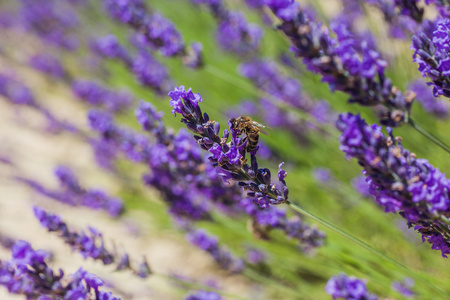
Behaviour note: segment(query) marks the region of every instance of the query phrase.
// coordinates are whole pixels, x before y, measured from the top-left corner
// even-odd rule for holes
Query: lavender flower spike
[[[432,90],[425,82],[422,78],[414,81],[410,85],[410,90],[416,93],[416,97],[417,101],[421,103],[425,111],[426,111],[441,119],[446,119],[449,115],[449,110],[450,106],[447,99],[442,98],[438,98],[434,97]]]
[[[218,294],[214,292],[202,290],[195,292],[188,295],[185,299],[186,300],[222,300],[223,298]]]
[[[60,269],[57,275],[46,263],[47,258],[44,251],[40,250],[34,250],[28,242],[19,239],[12,247],[12,259],[9,261],[0,261],[0,286],[5,286],[10,294],[19,294],[24,295],[28,299],[85,299],[108,300],[121,300],[108,292],[98,290],[104,283],[101,279],[94,275],[85,271],[81,268],[69,277],[64,277],[64,272]]]
[[[335,299],[356,300],[376,300],[378,299],[376,295],[370,294],[367,290],[366,285],[363,281],[356,278],[349,277],[344,274],[339,274],[341,275],[333,276],[327,283],[325,289],[326,293],[330,295]]]
[[[243,261],[232,256],[233,255],[218,245],[218,240],[216,237],[209,235],[203,230],[195,230],[190,232],[186,236],[187,240],[204,251],[208,252],[214,259],[219,265],[222,269],[227,270],[233,273],[239,273],[243,270],[244,265]]]
[[[128,256],[126,253],[119,255],[114,251],[110,251],[105,247],[102,234],[97,230],[95,228],[89,227],[89,233],[71,231],[68,227],[66,223],[62,220],[60,216],[47,212],[43,209],[35,206],[33,208],[35,216],[40,222],[42,226],[46,228],[50,232],[57,232],[62,239],[70,246],[81,254],[85,259],[89,257],[102,261],[104,265],[115,264],[117,270],[130,269],[138,276],[144,278],[148,276],[151,273],[144,259],[144,263],[147,267],[148,272],[143,272],[141,266],[134,268],[130,264]]]
[[[421,32],[417,35],[413,36],[411,49],[415,50],[413,57],[413,61],[419,63],[419,70],[423,77],[431,79],[430,86],[433,86],[433,91],[435,96],[441,95],[450,98],[450,19],[445,18],[437,21],[437,29],[434,31],[432,36],[429,36],[423,32]]]
[[[156,49],[165,56],[172,57],[177,56],[181,57],[184,63],[188,66],[196,68],[201,66],[202,62],[200,49],[195,43],[191,47],[187,48],[180,34],[172,22],[158,13],[150,13],[143,1],[139,0],[102,0],[105,9],[110,16],[120,22],[124,23],[133,28],[139,33],[146,46],[149,50]]]
[[[367,106],[383,105],[388,109],[380,117],[383,124],[391,126],[399,126],[408,121],[412,103],[414,99],[413,94],[403,94],[399,89],[393,86],[390,79],[386,78],[384,70],[387,65],[379,53],[370,47],[368,41],[358,41],[343,23],[334,23],[332,28],[336,35],[336,39],[332,37],[328,29],[321,24],[310,20],[306,14],[302,12],[298,3],[294,1],[269,0],[266,4],[282,22],[279,28],[291,41],[291,48],[297,57],[301,57],[309,70],[322,75],[322,81],[327,82],[332,90],[338,90],[347,93],[350,97],[349,102]]]
[[[339,119],[336,126],[343,133],[340,137],[341,149],[349,157],[357,158],[358,162],[364,169],[370,185],[370,193],[375,196],[379,205],[384,206],[386,212],[398,213],[407,220],[408,225],[421,233],[423,241],[428,240],[432,245],[432,249],[441,251],[443,257],[450,253],[450,222],[448,218],[450,214],[450,201],[448,191],[450,184],[450,180],[436,168],[435,168],[424,159],[418,159],[415,154],[410,152],[402,147],[400,137],[395,138],[392,134],[392,129],[388,128],[389,137],[385,136],[376,124],[369,126],[359,115],[343,114]]]
[[[247,162],[246,156],[247,152],[247,136],[240,137],[243,133],[234,128],[233,121],[229,120],[229,129],[224,130],[222,138],[219,137],[220,131],[220,125],[217,121],[210,120],[206,113],[202,114],[199,104],[202,100],[200,94],[191,92],[191,89],[185,90],[183,85],[168,93],[171,98],[170,104],[173,108],[172,112],[176,116],[177,112],[182,115],[181,122],[185,124],[189,130],[195,133],[194,137],[201,148],[211,153],[209,159],[217,171],[224,181],[232,180],[237,181],[241,187],[248,191],[248,196],[252,197],[254,202],[264,208],[267,208],[271,204],[275,205],[285,203],[288,198],[288,189],[284,180],[287,174],[282,168],[280,163],[278,174],[279,186],[272,183],[270,170],[265,168],[258,168],[256,156],[257,149],[249,153],[250,155],[250,166]]]

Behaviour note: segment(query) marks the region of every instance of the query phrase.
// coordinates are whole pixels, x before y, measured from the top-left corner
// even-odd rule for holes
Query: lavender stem
[[[446,293],[437,287],[433,285],[424,279],[407,268],[407,267],[383,254],[366,243],[359,239],[353,236],[341,229],[313,214],[303,209],[296,204],[288,200],[286,200],[285,204],[295,211],[303,215],[311,218],[317,222],[330,229],[353,242],[384,260],[392,264],[406,272],[410,276],[426,285],[435,291],[445,299],[449,296]]]
[[[415,122],[410,118],[408,120],[408,124],[409,124],[418,132],[427,138],[435,144],[441,148],[448,153],[450,153],[450,146],[449,146],[443,142],[438,138],[431,133]]]

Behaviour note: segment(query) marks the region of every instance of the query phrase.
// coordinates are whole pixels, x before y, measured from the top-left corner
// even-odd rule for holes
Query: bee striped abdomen
[[[257,126],[251,125],[251,127],[250,129],[246,131],[247,139],[248,137],[247,144],[247,152],[251,152],[254,151],[258,144],[259,138],[259,129],[257,128],[253,128]]]

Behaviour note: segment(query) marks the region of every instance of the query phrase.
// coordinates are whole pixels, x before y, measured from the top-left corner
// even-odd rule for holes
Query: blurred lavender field
[[[382,0],[176,0],[160,1],[138,0],[9,0],[0,3],[0,186],[0,299],[378,299],[446,299],[450,297],[448,257],[450,250],[450,181],[445,174],[450,165],[449,129],[450,67],[450,3],[446,0],[404,1]],[[253,120],[243,124],[238,116],[248,116]]]

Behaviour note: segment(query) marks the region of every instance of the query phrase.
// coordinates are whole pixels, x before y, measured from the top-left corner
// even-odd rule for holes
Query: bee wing
[[[252,124],[256,126],[260,129],[260,132],[264,134],[269,136],[270,135],[268,131],[264,128],[268,128],[268,129],[270,128],[266,126],[255,121],[252,121]]]

